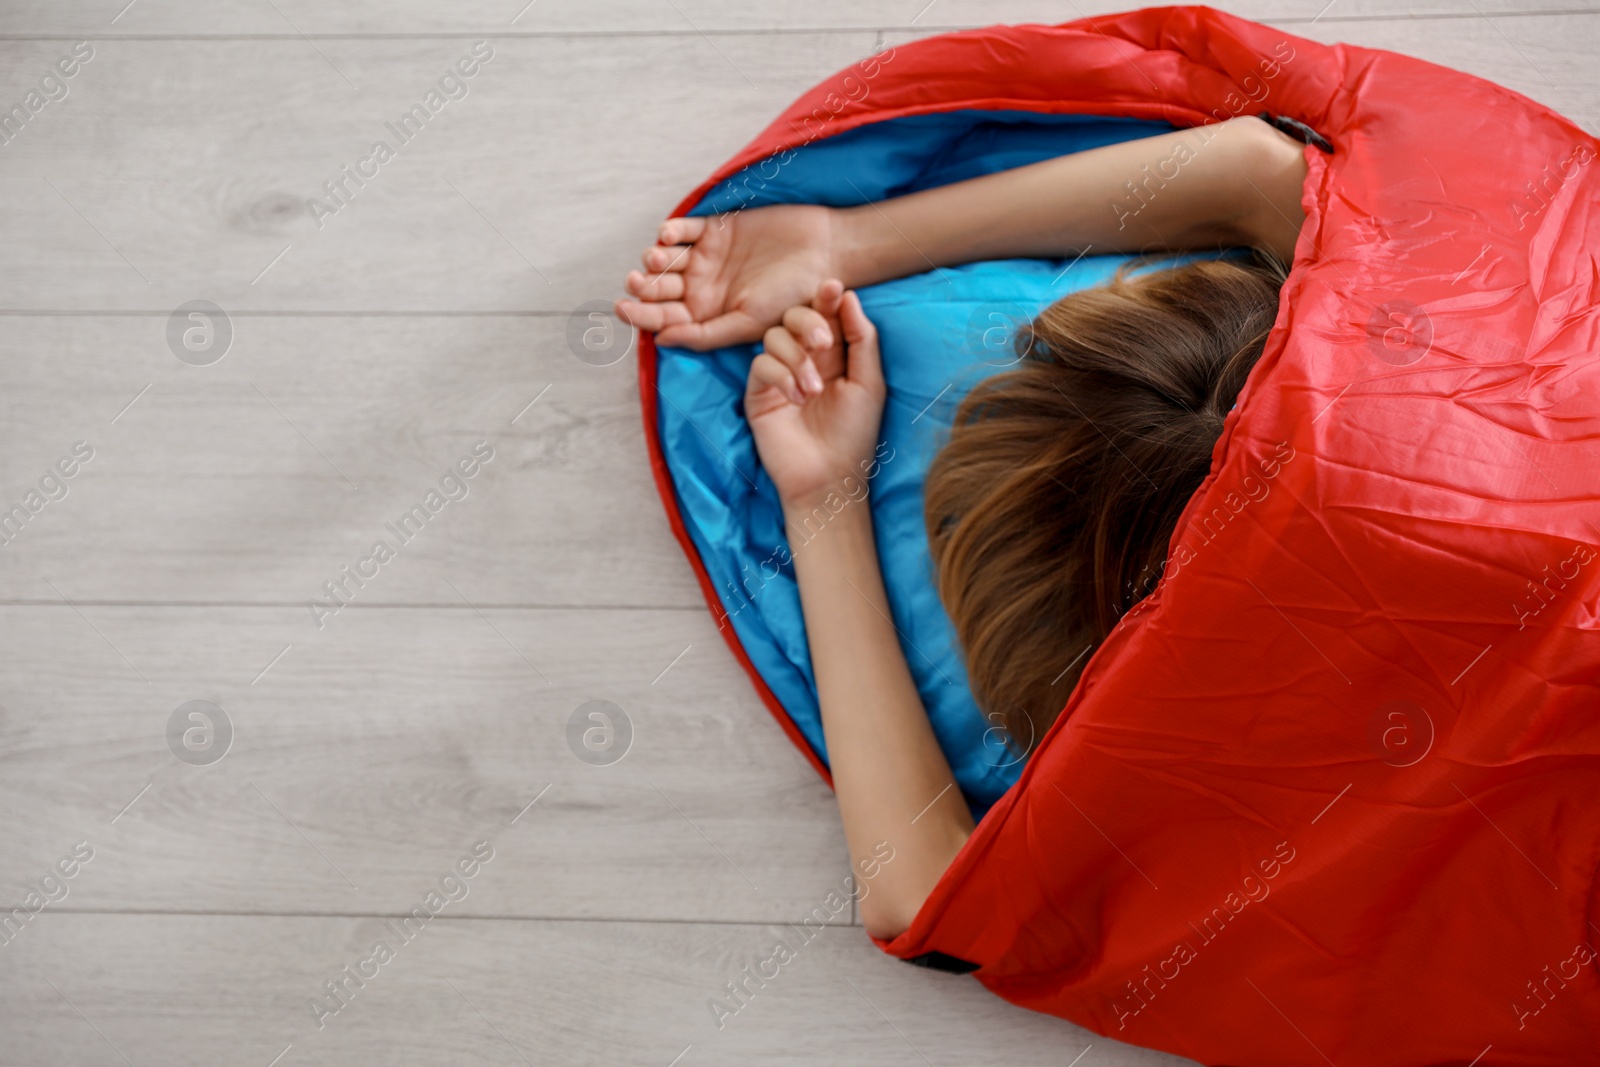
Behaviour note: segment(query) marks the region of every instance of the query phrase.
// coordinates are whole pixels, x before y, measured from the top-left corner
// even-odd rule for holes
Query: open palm
[[[678,218],[667,220],[659,231],[660,244],[646,250],[641,260],[648,273],[635,270],[628,274],[627,287],[633,298],[616,302],[617,316],[639,328],[654,331],[659,344],[705,350],[755,341],[791,307],[810,302],[832,270],[833,212],[827,208],[809,205],[777,205],[707,218]]]

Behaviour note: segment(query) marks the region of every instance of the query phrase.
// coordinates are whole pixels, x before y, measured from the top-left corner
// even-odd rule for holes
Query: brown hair
[[[965,655],[971,688],[982,711],[999,720],[1013,749],[1026,754],[1059,715],[1088,657],[1124,613],[1155,587],[1177,519],[1209,471],[1214,444],[1275,320],[1283,268],[1259,253],[1254,262],[1203,261],[1133,276],[1125,267],[1109,285],[1071,294],[1047,308],[1018,337],[1019,366],[978,384],[958,408],[949,442],[932,463],[925,485],[925,515],[940,594]]]

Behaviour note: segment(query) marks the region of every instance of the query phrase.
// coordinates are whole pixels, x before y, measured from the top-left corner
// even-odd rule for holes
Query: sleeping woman
[[[1253,117],[1107,146],[861,207],[771,206],[714,218],[675,218],[664,223],[617,306],[619,316],[668,345],[702,350],[761,340],[764,350],[751,364],[744,404],[758,453],[789,518],[800,519],[871,461],[885,397],[876,332],[852,289],[943,266],[1005,258],[1246,248],[1251,258],[1210,259],[1118,277],[1107,286],[1072,293],[1045,309],[1019,339],[1020,364],[978,385],[959,406],[949,439],[926,476],[925,515],[941,599],[952,620],[979,708],[999,716],[1011,738],[1039,738],[1064,706],[1084,656],[1157,581],[1177,519],[1209,470],[1213,446],[1278,314],[1279,290],[1304,220],[1300,197],[1307,170],[1302,145]],[[896,850],[859,906],[867,931],[886,940],[904,931],[975,827],[917,695],[889,613],[869,509],[847,509],[794,561],[835,790],[853,864],[871,863],[873,843],[888,840]],[[1181,158],[1179,175],[1153,189],[1146,181],[1153,166]],[[1132,190],[1142,192],[1137,213],[1124,206]]]

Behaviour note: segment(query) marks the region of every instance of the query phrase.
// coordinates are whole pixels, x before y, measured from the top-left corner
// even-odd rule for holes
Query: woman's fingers
[[[790,370],[804,394],[819,395],[823,392],[824,384],[816,365],[799,340],[786,327],[776,326],[767,330],[763,338],[764,350],[778,359]]]
[[[884,388],[880,351],[876,327],[865,313],[857,294],[853,291],[843,294],[840,304],[840,325],[848,346],[846,372],[851,381],[881,393]]]
[[[619,319],[643,330],[658,332],[672,325],[691,322],[693,317],[681,301],[643,302],[636,300],[622,299],[614,302],[614,311]]]
[[[822,315],[830,319],[838,317],[844,290],[843,283],[837,279],[828,279],[821,284],[812,303],[813,308]]]
[[[663,245],[691,244],[700,238],[704,231],[708,220],[704,218],[679,217],[663,221],[658,232],[658,240]]]
[[[834,345],[834,327],[827,317],[811,307],[797,306],[784,311],[784,326],[809,349],[820,355]]]
[[[672,323],[658,332],[656,339],[659,345],[671,347],[683,347],[699,351],[708,351],[757,340],[761,334],[761,324],[742,309],[728,312],[705,321],[694,321],[685,308],[684,321]]]
[[[626,287],[631,294],[647,301],[678,300],[684,296],[686,289],[685,279],[681,273],[667,273],[648,275],[634,269],[627,274]]]
[[[794,306],[783,314],[782,325],[808,348],[819,353],[827,351],[833,343],[833,331],[827,318],[815,309],[803,306]]]
[[[759,325],[742,311],[727,313],[705,321],[697,321],[682,301],[668,300],[646,302],[632,299],[620,299],[614,302],[613,309],[619,319],[633,326],[656,334],[656,343],[663,347],[681,347],[699,351],[708,351],[754,340],[760,335]]]
[[[671,272],[680,272],[686,270],[691,257],[692,245],[672,246],[657,245],[646,249],[641,256],[641,262],[646,269],[654,273]]]
[[[755,392],[761,388],[776,388],[791,402],[799,406],[805,402],[791,369],[783,362],[770,353],[762,353],[753,360],[747,385],[747,395]]]

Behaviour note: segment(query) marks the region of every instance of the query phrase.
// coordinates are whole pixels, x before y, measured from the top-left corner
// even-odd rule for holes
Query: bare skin
[[[704,350],[760,340],[765,350],[751,363],[745,407],[763,466],[777,488],[787,517],[796,524],[849,478],[859,478],[875,454],[885,392],[876,332],[850,288],[969,261],[1018,257],[1066,257],[1082,252],[1176,251],[1254,245],[1291,262],[1304,216],[1299,202],[1307,170],[1301,146],[1255,118],[1104,147],[859,208],[776,206],[710,219],[669,219],[627,284],[631,297],[616,304],[620,318],[656,334],[659,344]],[[890,617],[869,509],[856,503],[842,509],[794,560],[838,803],[852,864],[877,872],[859,906],[863,923],[872,935],[889,939],[905,931],[975,827],[918,697]],[[873,863],[878,841],[894,848],[893,862]]]
[[[797,204],[759,208],[716,217],[668,219],[626,283],[630,297],[616,302],[619,318],[657,334],[658,344],[703,350],[756,340],[792,306],[809,303],[829,277],[856,288],[906,275],[978,260],[1017,257],[1070,257],[1087,250],[1100,253],[1208,249],[1249,244],[1267,248],[1290,263],[1301,223],[1300,192],[1306,172],[1301,145],[1253,117],[1100,148],[849,210]]]

